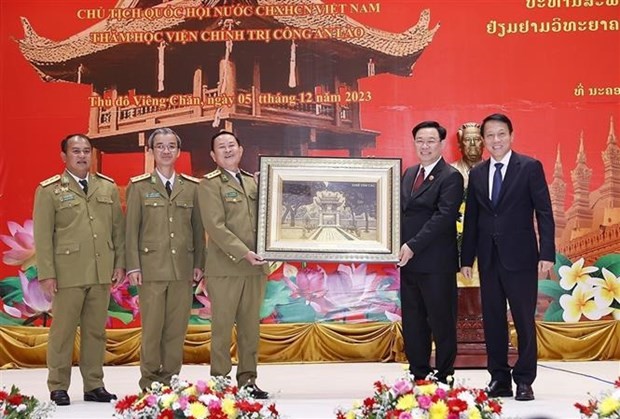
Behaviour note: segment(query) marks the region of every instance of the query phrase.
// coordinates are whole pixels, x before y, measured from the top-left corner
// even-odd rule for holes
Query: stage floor
[[[372,383],[383,377],[390,384],[403,374],[403,364],[393,363],[333,363],[329,364],[275,364],[260,365],[258,383],[261,388],[272,393],[276,406],[284,418],[299,419],[321,419],[334,418],[334,410],[338,407],[350,408],[355,400],[360,401],[373,393]],[[543,418],[556,419],[579,418],[578,411],[572,406],[576,402],[586,403],[589,392],[595,394],[613,387],[613,383],[620,375],[620,361],[598,362],[539,362],[538,377],[534,385],[536,400],[529,402],[518,402],[511,398],[504,398],[504,418]],[[82,383],[78,368],[73,368],[72,383],[69,393],[73,404],[65,407],[57,407],[54,418],[66,419],[73,418],[89,419],[112,418],[113,409],[111,405],[82,401]],[[46,400],[49,396],[46,385],[46,369],[41,369],[0,370],[0,384],[7,386],[16,383],[24,393]],[[139,370],[137,366],[105,367],[106,388],[120,396],[137,392],[138,386]],[[484,387],[489,379],[486,370],[457,370],[456,379],[469,387]],[[183,378],[192,381],[208,378],[208,365],[185,365],[181,374]]]

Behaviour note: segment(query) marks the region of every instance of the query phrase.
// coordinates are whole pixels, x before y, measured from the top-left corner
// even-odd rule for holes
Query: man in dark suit
[[[406,355],[410,365],[410,371],[418,381],[433,372],[430,363],[433,339],[436,347],[435,355],[436,379],[446,383],[454,372],[454,363],[457,351],[456,329],[457,309],[457,286],[458,258],[456,224],[464,190],[462,175],[442,159],[442,152],[445,147],[446,129],[434,121],[425,121],[413,128],[414,145],[420,164],[407,169],[403,177],[401,194],[402,210],[402,221],[401,235],[403,243],[400,251],[401,283],[402,324]]]
[[[487,389],[491,397],[512,397],[512,379],[517,385],[515,400],[534,400],[534,394],[531,386],[536,376],[537,350],[535,323],[538,273],[547,272],[552,266],[555,258],[554,225],[550,197],[542,165],[539,161],[512,151],[513,129],[510,119],[503,114],[493,114],[483,120],[481,132],[485,146],[491,155],[490,159],[470,170],[461,258],[461,272],[467,279],[471,278],[474,259],[477,255],[481,282],[481,298],[488,363],[487,367],[491,375],[491,381]],[[518,349],[519,357],[512,371],[508,363],[508,345],[507,310],[508,301],[518,337]],[[534,214],[538,225],[538,241],[534,225]]]

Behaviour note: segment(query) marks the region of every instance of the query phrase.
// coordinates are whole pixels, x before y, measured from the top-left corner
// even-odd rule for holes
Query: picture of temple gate
[[[421,11],[418,22],[402,33],[392,33],[366,26],[339,12],[303,14],[313,7],[326,7],[321,1],[294,1],[256,0],[243,2],[188,0],[119,0],[115,17],[107,17],[83,31],[61,41],[52,41],[37,34],[26,18],[22,19],[25,37],[18,41],[21,52],[44,80],[88,84],[92,86],[87,132],[99,154],[94,164],[99,169],[104,153],[145,152],[146,138],[153,129],[165,126],[171,127],[183,138],[183,149],[190,152],[193,175],[201,175],[212,169],[214,164],[209,157],[211,135],[222,129],[236,132],[245,150],[242,166],[249,170],[257,169],[257,154],[304,156],[311,150],[347,150],[349,156],[361,156],[363,149],[375,146],[379,132],[363,129],[361,122],[361,105],[372,99],[371,92],[359,91],[359,78],[385,73],[401,76],[411,76],[412,67],[433,38],[440,25],[429,29],[430,11]],[[231,3],[256,8],[276,5],[302,7],[298,15],[253,16],[240,18],[214,17],[164,17],[149,20],[135,10],[175,8],[185,10],[212,10]],[[311,39],[272,40],[266,41],[249,40],[249,34],[312,34]],[[146,43],[135,41],[146,34],[165,34],[167,41]],[[149,155],[145,153],[145,171],[153,168]],[[180,37],[196,38],[199,42],[178,42]],[[124,15],[136,18],[117,18]]]

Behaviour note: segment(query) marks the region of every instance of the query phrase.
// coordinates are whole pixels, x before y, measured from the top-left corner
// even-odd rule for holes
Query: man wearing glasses
[[[192,300],[192,281],[199,281],[203,276],[205,237],[197,202],[197,188],[199,180],[188,175],[175,173],[175,163],[180,155],[181,140],[175,132],[168,128],[158,128],[148,138],[148,151],[154,155],[155,171],[132,178],[127,191],[126,246],[127,269],[130,283],[138,286],[139,300],[142,328],[142,340],[140,362],[141,377],[139,381],[140,388],[148,389],[154,381],[169,385],[172,376],[180,372],[183,360],[183,345],[190,315]]]
[[[459,171],[446,163],[442,157],[442,152],[445,146],[446,129],[434,121],[425,121],[415,126],[412,131],[415,150],[420,163],[407,169],[403,177],[401,194],[402,210],[402,245],[400,255],[402,323],[405,348],[411,374],[418,380],[424,379],[432,372],[439,381],[450,384],[457,352],[456,326],[457,314],[457,284],[458,258],[456,224],[458,213],[463,197],[463,178]],[[435,372],[430,364],[433,339],[435,343]]]

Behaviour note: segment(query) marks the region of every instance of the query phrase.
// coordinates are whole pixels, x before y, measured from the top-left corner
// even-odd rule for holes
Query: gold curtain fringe
[[[334,362],[405,362],[401,323],[336,324],[318,323],[298,324],[261,325],[261,335],[259,363]],[[572,323],[537,323],[538,355],[541,361],[568,360],[573,361],[608,360],[620,359],[620,321],[616,320]],[[8,327],[0,327],[0,369],[17,368],[45,367],[47,338],[49,329],[41,327]],[[106,365],[134,365],[139,363],[140,339],[140,328],[128,329],[111,329],[107,331]],[[184,351],[184,364],[208,364],[210,357],[211,330],[209,326],[190,326],[185,340]],[[73,361],[76,365],[79,358],[76,342]],[[236,354],[236,335],[233,335],[232,355]],[[511,338],[516,347],[516,335],[512,329]]]

